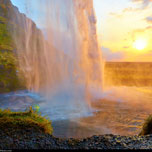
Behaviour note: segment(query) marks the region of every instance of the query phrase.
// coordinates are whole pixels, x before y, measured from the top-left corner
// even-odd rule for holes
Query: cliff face
[[[24,78],[23,80],[21,75],[19,79],[19,75],[17,64],[17,59],[16,48],[14,40],[12,36],[12,33],[16,33],[20,35],[17,35],[20,37],[25,34],[22,32],[24,28],[24,21],[28,19],[27,18],[24,14],[20,13],[17,7],[13,6],[13,5],[10,0],[0,0],[0,93],[12,91],[19,89],[24,88]],[[36,27],[35,23],[33,21],[32,23],[33,31],[39,31]]]
[[[9,0],[0,0],[0,50],[13,50],[13,43],[9,32],[8,31],[7,25],[9,22],[8,15],[8,11],[12,6]]]

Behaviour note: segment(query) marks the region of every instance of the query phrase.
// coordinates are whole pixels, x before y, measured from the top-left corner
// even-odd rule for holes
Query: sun
[[[143,39],[138,39],[133,43],[133,47],[138,50],[142,50],[146,48],[147,44],[147,41]]]

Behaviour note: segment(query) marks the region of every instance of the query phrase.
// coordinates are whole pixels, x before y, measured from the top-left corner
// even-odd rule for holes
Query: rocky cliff
[[[0,0],[0,93],[13,91],[15,90],[24,88],[24,78],[20,75],[17,65],[17,59],[16,48],[14,40],[13,41],[12,33],[14,33],[18,34],[18,37],[20,37],[24,36],[24,32],[22,32],[24,28],[24,23],[26,19],[30,20],[24,14],[20,13],[17,7],[13,6],[13,5],[10,0]],[[40,33],[40,32],[37,28],[34,22],[32,22],[33,31]]]

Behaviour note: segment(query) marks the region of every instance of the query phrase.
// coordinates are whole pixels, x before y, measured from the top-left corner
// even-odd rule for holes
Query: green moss
[[[16,67],[16,59],[14,55],[13,56],[13,52],[7,51],[2,51],[4,52],[0,51],[0,65],[7,69],[13,68]]]
[[[52,126],[51,125],[51,121],[49,119],[45,119],[47,118],[41,116],[38,112],[33,110],[31,106],[27,111],[23,112],[13,112],[9,110],[0,110],[0,129],[10,128],[17,129],[22,129],[33,128],[39,131],[46,132],[44,133],[52,134],[53,130]]]
[[[7,9],[5,5],[3,4],[0,5],[0,11],[1,9],[0,14],[0,50],[13,50],[13,41],[10,34],[8,27],[9,19],[7,17]]]
[[[13,41],[11,37],[9,32],[8,31],[7,25],[2,23],[1,25],[0,23],[0,50],[13,50]]]
[[[21,83],[21,80],[20,80],[17,72],[16,59],[12,51],[0,51],[0,93],[14,91],[18,89],[22,89],[24,85],[24,82]]]
[[[7,23],[7,19],[1,16],[0,17],[0,23],[2,24],[3,22],[3,24]]]
[[[145,135],[152,134],[152,115],[150,115],[145,121],[143,125],[142,130],[139,135]]]

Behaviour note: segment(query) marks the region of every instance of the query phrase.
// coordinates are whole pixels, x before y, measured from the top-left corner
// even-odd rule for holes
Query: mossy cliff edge
[[[0,0],[0,93],[3,93],[17,90],[21,89],[25,89],[25,82],[23,77],[19,71],[20,71],[17,65],[18,65],[18,61],[16,52],[16,48],[15,43],[12,36],[12,31],[16,33],[19,33],[19,37],[22,37],[22,35],[24,36],[24,26],[23,27],[22,22],[24,25],[24,21],[28,19],[24,14],[20,13],[17,7],[13,6],[13,5],[10,0]],[[32,22],[33,26],[33,31],[36,31],[36,33],[40,33],[40,32],[39,28],[38,30],[34,22]]]

